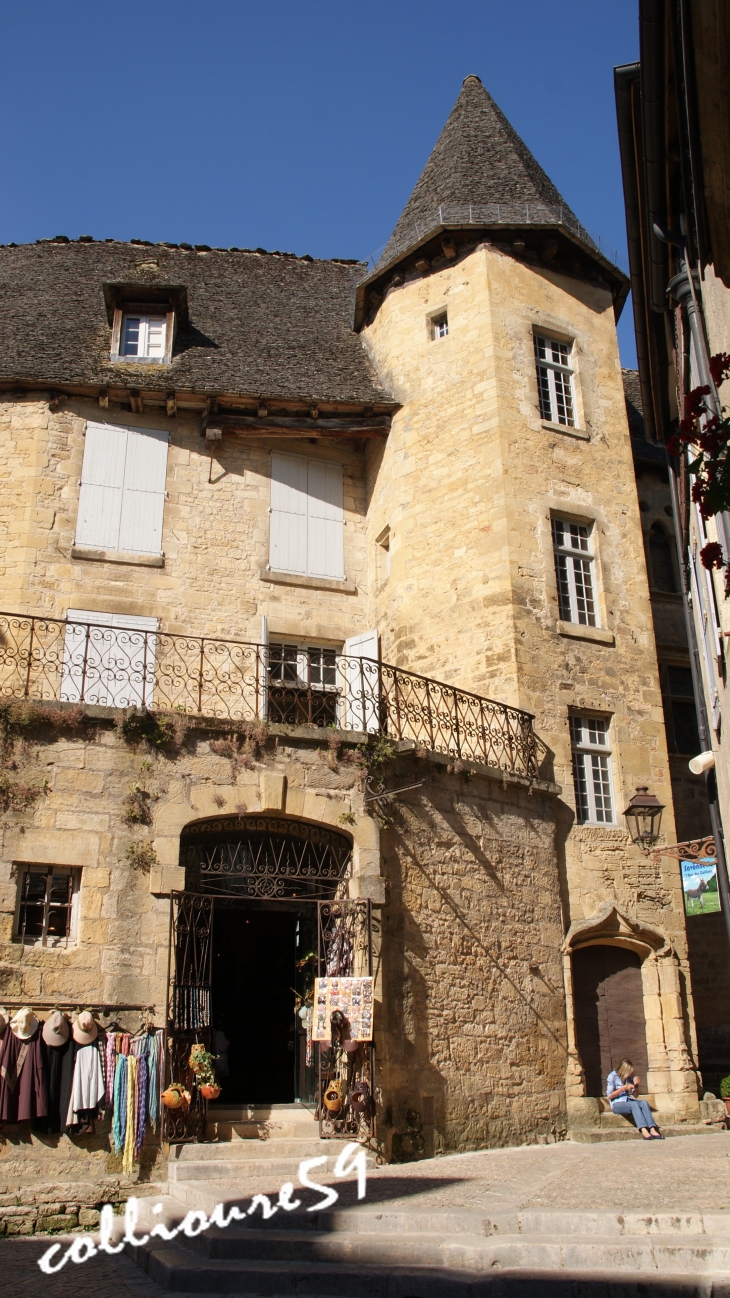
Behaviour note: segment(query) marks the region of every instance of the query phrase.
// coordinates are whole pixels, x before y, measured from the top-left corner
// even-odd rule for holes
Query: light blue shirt
[[[628,1078],[623,1082],[615,1070],[609,1074],[607,1081],[606,1092],[607,1097],[612,1092],[618,1090],[628,1084]],[[618,1104],[626,1103],[630,1099],[634,1098],[633,1094],[625,1092],[609,1101],[612,1109]]]

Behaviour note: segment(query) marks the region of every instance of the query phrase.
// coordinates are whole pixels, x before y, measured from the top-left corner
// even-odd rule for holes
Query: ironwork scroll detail
[[[713,836],[706,837],[666,846],[655,849],[652,853],[653,860],[658,865],[662,856],[670,857],[681,860],[694,861],[716,857],[716,844]]]
[[[186,884],[192,891],[214,895],[260,898],[285,898],[310,895],[317,892],[331,895],[346,873],[351,859],[352,845],[347,835],[326,826],[274,816],[255,815],[213,819],[186,827],[181,834],[180,864],[186,869]]]
[[[357,1051],[348,1052],[339,1044],[318,1043],[318,1072],[317,1107],[320,1138],[348,1139],[367,1144],[376,1138],[375,1046],[373,1042],[360,1042]],[[318,976],[343,977],[372,976],[372,905],[367,899],[340,899],[318,903]],[[339,1082],[342,1090],[342,1105],[337,1112],[328,1111],[324,1102],[325,1093],[333,1081]],[[358,1084],[366,1083],[368,1097],[363,1108],[356,1089]]]
[[[0,612],[0,696],[150,709],[235,721],[263,720],[288,725],[336,726],[349,731],[384,735],[462,760],[473,761],[530,778],[538,777],[538,746],[530,713],[379,661],[340,654],[334,651],[270,645],[119,628]]]
[[[171,897],[170,938],[170,968],[167,1017],[167,1083],[178,1082],[191,1094],[190,1104],[176,1109],[164,1108],[164,1138],[172,1144],[203,1139],[205,1134],[207,1104],[200,1092],[189,1064],[190,1049],[194,1042],[210,1045],[212,1020],[211,984],[213,898],[184,892],[172,892]]]

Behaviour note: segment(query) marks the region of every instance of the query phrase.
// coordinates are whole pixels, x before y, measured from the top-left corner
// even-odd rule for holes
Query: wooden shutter
[[[61,697],[66,701],[121,707],[153,705],[157,619],[74,609],[68,609],[67,615]]]
[[[162,549],[162,532],[167,464],[168,434],[160,431],[128,429],[124,483],[118,550],[149,554],[160,554]]]
[[[360,659],[379,660],[379,639],[377,630],[373,630],[345,640],[342,656],[338,660],[338,686],[340,690],[339,723],[342,728],[362,732],[377,733],[380,727],[380,695],[378,670],[372,661],[362,663]]]
[[[167,459],[168,434],[157,430],[143,430],[89,422],[87,426],[76,536],[76,545],[112,550],[151,554],[161,554]]]
[[[344,567],[343,469],[341,464],[308,459],[307,571],[310,575],[343,580],[345,575]]]
[[[272,570],[304,575],[307,571],[307,461],[304,457],[272,454],[270,546],[269,564]]]
[[[86,432],[75,544],[106,549],[118,549],[127,444],[127,428],[88,422]]]

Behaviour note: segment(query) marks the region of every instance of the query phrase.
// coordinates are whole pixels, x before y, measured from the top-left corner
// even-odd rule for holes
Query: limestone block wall
[[[383,857],[390,901],[383,913],[381,945],[384,1031],[378,1034],[377,1063],[386,1106],[378,1127],[392,1159],[557,1138],[565,1134],[566,1023],[560,949],[562,930],[552,797],[493,779],[445,772],[398,802],[392,825],[383,832]],[[402,764],[402,783],[412,782],[415,767]]]
[[[608,290],[515,257],[506,247],[487,242],[434,274],[410,274],[388,293],[362,339],[380,373],[402,404],[386,446],[368,453],[370,549],[390,526],[390,573],[374,583],[372,603],[386,658],[534,712],[543,749],[543,772],[561,786],[559,851],[565,928],[615,900],[639,918],[652,919],[668,933],[680,961],[688,1018],[693,1016],[678,862],[666,858],[655,868],[630,843],[622,814],[637,785],[647,785],[665,806],[662,830],[666,843],[676,842],[670,773],[643,542],[611,297]],[[569,717],[582,712],[609,717],[615,827],[576,826]],[[551,527],[554,516],[591,524],[598,628],[567,624],[560,619]],[[545,423],[540,414],[533,341],[535,331],[573,343],[575,428]],[[448,311],[449,336],[434,340],[429,329],[430,318]]]
[[[210,458],[196,417],[182,413],[175,418],[142,414],[71,400],[54,414],[43,395],[0,399],[0,583],[3,609],[64,617],[69,607],[159,618],[162,631],[260,641],[262,613],[269,616],[269,633],[341,643],[348,636],[367,630],[364,457],[350,442],[314,445],[226,436],[216,449],[209,484]],[[163,530],[164,568],[72,558],[87,420],[166,430],[170,434]],[[269,557],[270,466],[272,449],[332,460],[344,464],[345,570],[352,591],[321,589],[316,583],[284,585],[260,579]]]

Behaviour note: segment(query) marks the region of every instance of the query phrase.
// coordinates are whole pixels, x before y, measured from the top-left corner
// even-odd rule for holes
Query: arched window
[[[672,551],[672,545],[661,523],[653,523],[649,537],[649,551],[652,586],[659,591],[676,593],[677,589]]]

